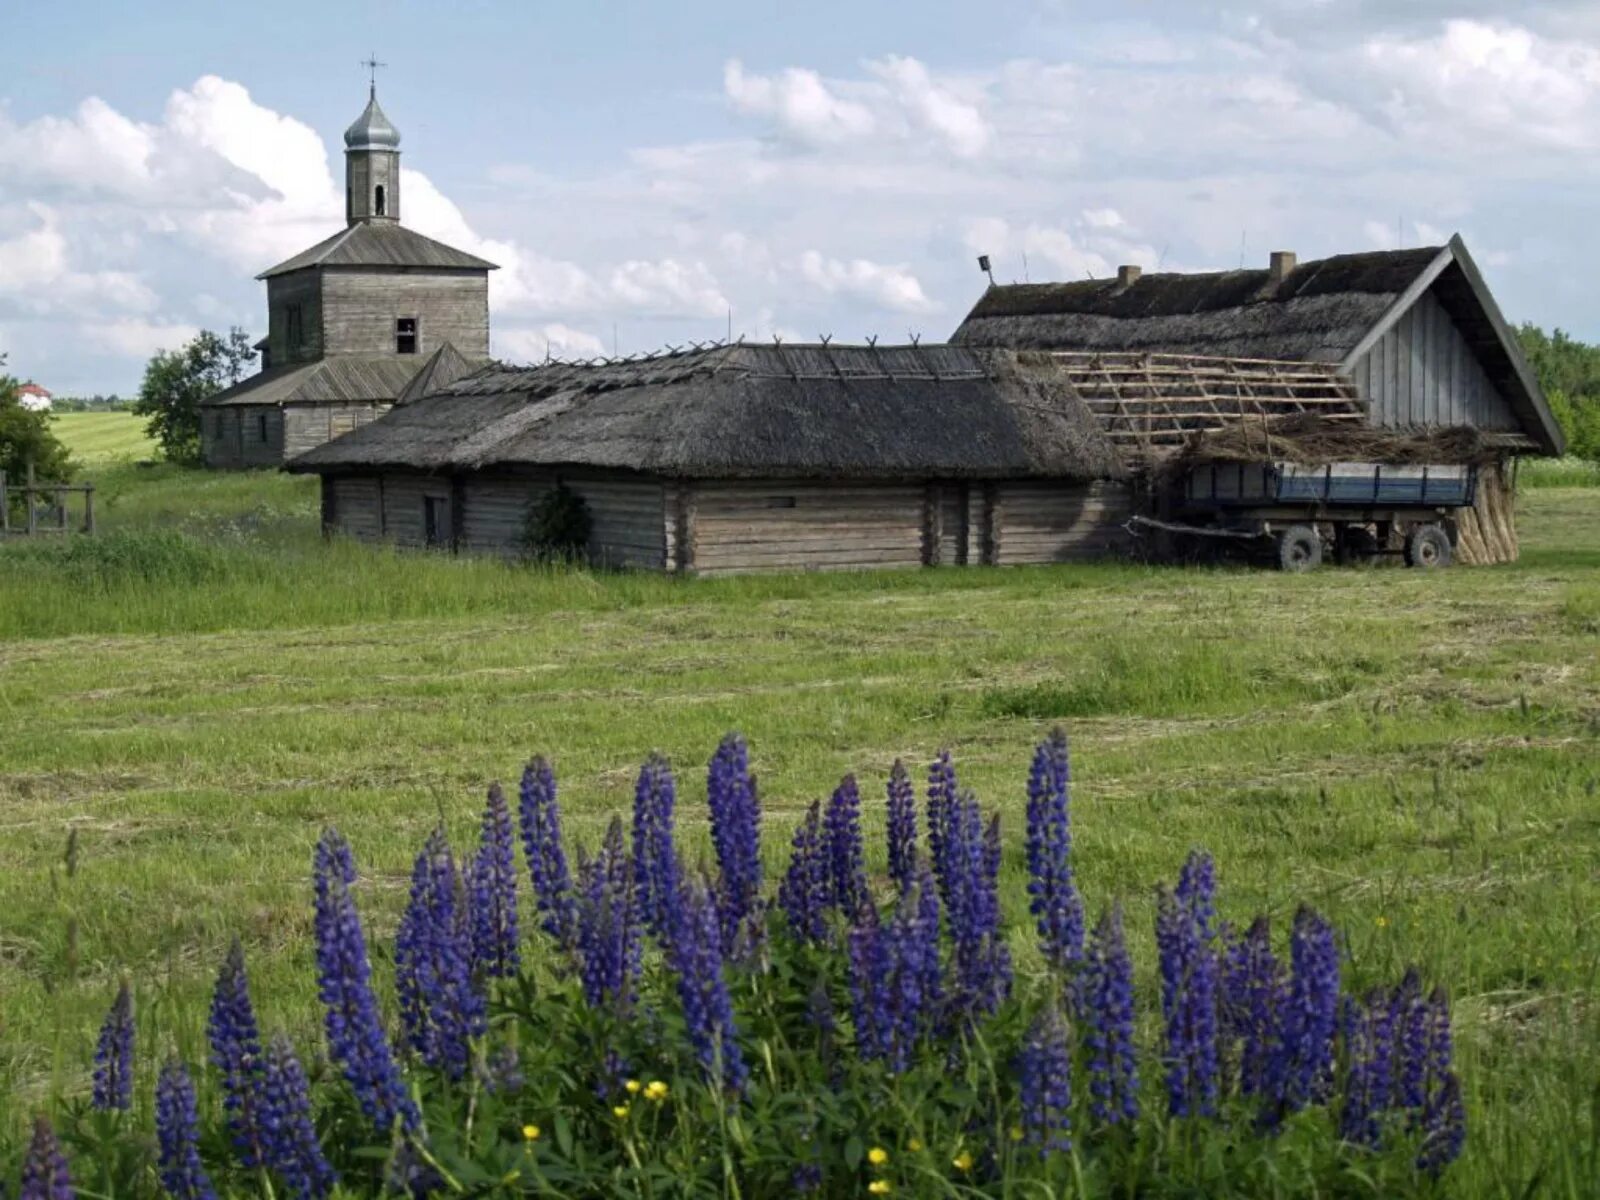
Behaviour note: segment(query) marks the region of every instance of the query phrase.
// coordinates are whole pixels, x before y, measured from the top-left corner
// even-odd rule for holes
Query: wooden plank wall
[[[321,357],[323,345],[322,295],[318,271],[308,268],[268,279],[267,284],[269,314],[268,325],[268,342],[273,366],[279,366],[293,362],[309,362]],[[299,304],[301,308],[301,342],[291,346],[288,341],[287,309],[292,304]]]
[[[665,569],[668,563],[666,494],[660,480],[601,473],[570,475],[563,473],[561,479],[586,502],[591,516],[590,559],[599,566]],[[461,484],[463,548],[512,556],[521,552],[528,509],[545,492],[554,487],[558,478],[552,471],[471,475]]]
[[[274,466],[282,462],[285,430],[282,410],[275,406],[226,406],[201,410],[202,458],[208,466],[216,468],[242,468]],[[265,418],[265,434],[263,438],[263,418]]]
[[[992,534],[994,560],[999,566],[1061,562],[1107,555],[1125,547],[1127,536],[1123,526],[1132,514],[1131,494],[1126,485],[1114,482],[1071,483],[1051,481],[1007,481],[994,486],[998,536]]]
[[[324,270],[323,275],[324,338],[327,354],[391,354],[395,352],[395,321],[401,317],[418,317],[420,324],[419,360],[448,340],[467,358],[487,358],[489,321],[486,278],[484,273],[435,274],[372,270]]]
[[[770,570],[852,569],[920,566],[924,552],[925,485],[918,484],[777,482],[703,482],[694,487],[692,565],[700,575]]]
[[[401,473],[386,473],[382,478],[383,537],[401,546],[422,547],[427,544],[424,508],[424,498],[441,499],[447,501],[451,498],[451,482],[448,476]],[[448,539],[448,528],[444,535]]]
[[[364,402],[339,404],[296,404],[285,407],[284,457],[292,458],[347,432],[366,424],[387,412],[393,405]]]
[[[342,533],[363,541],[376,542],[382,538],[382,512],[379,479],[370,477],[323,477],[324,492],[331,492],[331,510],[333,528]]]
[[[1493,430],[1517,430],[1520,421],[1489,378],[1472,349],[1442,305],[1429,291],[1353,366],[1352,377],[1371,406],[1373,423],[1382,427],[1469,426]]]

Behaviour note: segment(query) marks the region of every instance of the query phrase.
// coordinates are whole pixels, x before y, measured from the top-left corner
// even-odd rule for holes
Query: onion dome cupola
[[[400,216],[399,133],[378,104],[374,86],[364,111],[344,133],[347,183],[347,224],[373,221],[398,221]]]

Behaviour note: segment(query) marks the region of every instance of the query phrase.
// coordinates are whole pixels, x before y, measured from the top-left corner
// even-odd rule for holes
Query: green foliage
[[[522,542],[523,550],[532,561],[549,563],[576,563],[584,560],[592,527],[592,519],[585,500],[563,482],[545,493],[528,509]]]
[[[0,371],[0,468],[12,484],[22,483],[30,462],[39,481],[64,481],[70,477],[73,466],[68,450],[54,434],[51,413],[30,411],[22,406],[16,380]],[[4,367],[5,357],[0,354],[0,367]]]
[[[160,445],[163,456],[174,462],[194,464],[201,460],[200,406],[203,401],[239,381],[256,356],[248,334],[234,326],[224,338],[206,329],[177,351],[159,351],[149,360],[139,394],[132,411],[149,419],[147,428],[150,436]]]
[[[1518,329],[1518,337],[1556,418],[1567,438],[1567,454],[1593,462],[1600,462],[1600,347],[1574,339],[1559,328],[1548,334],[1532,324],[1525,324]]]

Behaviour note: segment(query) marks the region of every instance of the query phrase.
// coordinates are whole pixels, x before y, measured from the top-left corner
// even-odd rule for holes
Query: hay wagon
[[[1427,570],[1450,564],[1459,538],[1455,513],[1475,503],[1479,469],[1471,463],[1386,464],[1379,462],[1300,463],[1289,461],[1195,463],[1175,478],[1166,506],[1171,519],[1133,518],[1135,527],[1164,533],[1179,541],[1194,540],[1267,552],[1271,562],[1282,570],[1297,572],[1317,568],[1329,551],[1342,564],[1363,563],[1389,554],[1403,556],[1406,565]]]

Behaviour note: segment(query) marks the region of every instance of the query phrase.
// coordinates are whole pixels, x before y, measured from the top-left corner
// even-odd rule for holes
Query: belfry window
[[[397,318],[396,325],[396,353],[404,355],[417,354],[419,340],[418,319],[413,317]]]
[[[375,189],[375,196],[374,209],[375,215],[382,216],[386,214],[386,195],[384,185],[378,184]]]

